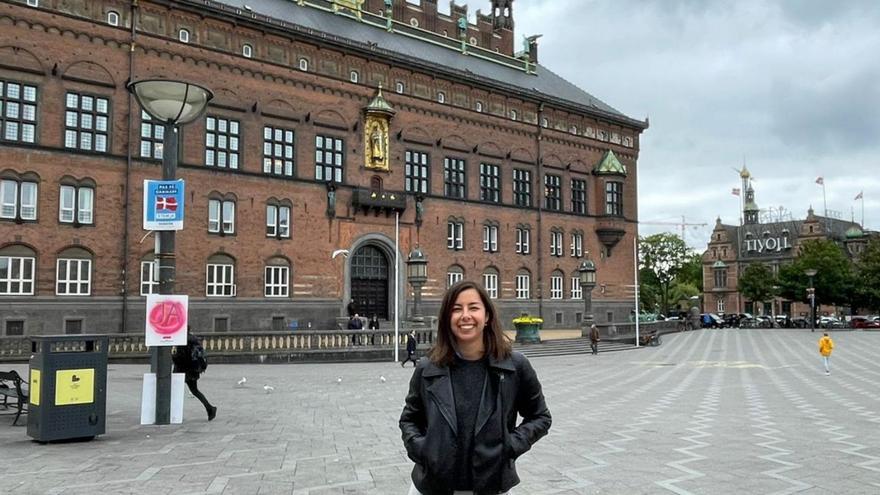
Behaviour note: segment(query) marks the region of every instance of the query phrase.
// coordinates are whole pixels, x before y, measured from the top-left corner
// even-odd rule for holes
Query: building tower
[[[512,8],[513,0],[492,0],[492,12],[493,26],[495,30],[504,29],[513,30],[514,26]]]
[[[745,204],[743,212],[744,216],[744,224],[749,225],[759,223],[759,209],[755,201],[755,193],[750,181],[748,181],[748,186],[745,193]]]

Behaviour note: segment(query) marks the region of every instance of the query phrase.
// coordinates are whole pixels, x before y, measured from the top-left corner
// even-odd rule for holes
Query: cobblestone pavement
[[[550,434],[517,462],[522,481],[514,494],[880,494],[880,406],[879,333],[836,332],[831,377],[824,374],[815,344],[821,334],[802,330],[725,330],[666,335],[660,347],[594,356],[585,355],[533,359],[554,418]],[[411,465],[402,448],[397,421],[411,372],[392,363],[267,365],[212,365],[200,384],[219,409],[218,418],[209,424],[197,401],[188,396],[183,426],[138,426],[142,365],[112,365],[109,372],[107,433],[90,442],[41,445],[28,439],[25,427],[12,427],[10,416],[0,416],[0,493],[55,494],[135,493],[140,494],[405,494]],[[246,387],[235,385],[245,375]]]

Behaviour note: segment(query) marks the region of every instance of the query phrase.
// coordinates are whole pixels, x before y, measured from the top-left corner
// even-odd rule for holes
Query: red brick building
[[[584,305],[576,279],[579,262],[588,255],[597,263],[598,285],[592,296],[597,321],[625,318],[631,305],[624,290],[633,266],[631,247],[637,220],[636,166],[640,134],[648,124],[629,118],[538,64],[536,37],[523,53],[513,53],[513,0],[491,0],[492,11],[467,23],[467,7],[453,5],[451,15],[439,13],[435,0],[423,0],[420,5],[394,0],[387,9],[383,0],[281,0],[219,1],[24,0],[0,2],[0,104],[0,318],[4,334],[142,331],[145,294],[155,290],[152,236],[142,228],[143,180],[161,177],[162,126],[150,121],[127,91],[126,82],[153,78],[180,79],[208,87],[216,94],[203,118],[181,129],[178,176],[186,181],[186,227],[177,234],[177,293],[190,295],[191,323],[200,331],[281,329],[296,320],[300,327],[331,328],[353,298],[362,313],[393,318],[395,289],[403,318],[413,298],[405,279],[405,256],[418,245],[429,259],[424,314],[434,313],[447,284],[460,278],[480,279],[498,301],[506,322],[519,313],[542,314],[548,327],[576,328]]]

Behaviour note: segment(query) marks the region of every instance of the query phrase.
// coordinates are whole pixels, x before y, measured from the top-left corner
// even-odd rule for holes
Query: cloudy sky
[[[688,229],[685,238],[692,247],[704,249],[717,215],[726,223],[739,223],[740,201],[730,191],[741,184],[735,169],[745,163],[754,176],[757,201],[761,208],[785,208],[795,219],[804,217],[811,203],[819,214],[823,207],[822,188],[814,182],[819,175],[825,178],[827,207],[849,220],[852,207],[859,222],[862,202],[852,199],[864,189],[865,224],[872,229],[880,228],[880,1],[870,0],[518,0],[513,4],[517,37],[541,33],[539,53],[541,63],[632,118],[649,117],[651,126],[643,135],[639,163],[640,221],[678,221],[683,214],[688,222],[706,223],[709,227]],[[674,227],[641,225],[643,235]],[[490,9],[479,0],[469,0],[470,8]]]

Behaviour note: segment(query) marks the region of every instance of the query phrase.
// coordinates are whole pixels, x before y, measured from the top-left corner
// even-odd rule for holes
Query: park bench
[[[0,397],[2,397],[2,404],[0,404],[7,412],[1,413],[0,414],[15,414],[15,418],[12,424],[15,425],[23,412],[27,414],[28,392],[24,386],[24,382],[16,371],[0,371]],[[10,407],[15,407],[15,411],[9,411]],[[16,401],[14,403],[10,402],[12,400]]]

